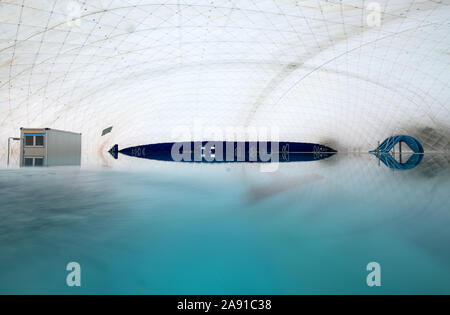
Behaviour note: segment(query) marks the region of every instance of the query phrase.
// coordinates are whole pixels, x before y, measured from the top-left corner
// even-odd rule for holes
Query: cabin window
[[[34,157],[36,158],[31,157],[29,158],[24,158],[24,166],[27,167],[43,167],[44,165],[44,158],[42,157]]]
[[[32,135],[28,135],[26,136],[25,137],[25,146],[40,146],[40,147],[44,146],[44,136],[42,135],[35,135],[37,136]]]
[[[44,136],[36,136],[35,139],[35,145],[38,146],[43,146],[44,144]]]
[[[34,137],[32,136],[26,136],[25,139],[25,145],[28,146],[33,146],[34,144]]]
[[[25,157],[24,162],[25,167],[32,167],[33,165],[33,158],[26,158]]]
[[[44,166],[44,159],[42,158],[35,158],[34,165],[36,167],[40,167]]]

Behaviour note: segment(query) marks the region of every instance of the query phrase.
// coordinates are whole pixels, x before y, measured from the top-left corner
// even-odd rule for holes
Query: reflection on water
[[[381,164],[371,155],[337,155],[332,158],[311,163],[285,163],[274,173],[261,173],[255,164],[179,164],[145,160],[141,165],[132,158],[119,160],[118,168],[101,170],[59,169],[0,170],[0,293],[234,293],[238,294],[319,293],[450,293],[449,211],[450,157],[442,155],[426,155],[419,167],[403,172],[395,172]],[[65,288],[66,264],[72,261],[80,262],[83,272],[82,289]],[[371,289],[366,286],[366,265],[373,261],[380,262],[383,272],[383,288]]]
[[[413,169],[417,167],[422,163],[424,156],[423,154],[410,154],[406,159],[404,155],[399,155],[399,160],[397,160],[397,156],[387,153],[389,154],[376,154],[377,157],[383,164],[392,169],[401,170],[409,170]],[[403,161],[403,158],[405,158],[406,162]]]

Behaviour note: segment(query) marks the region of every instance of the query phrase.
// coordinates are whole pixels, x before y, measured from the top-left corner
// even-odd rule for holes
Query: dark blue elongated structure
[[[204,141],[202,142],[188,142],[151,144],[126,148],[120,151],[117,144],[109,151],[114,158],[118,158],[119,153],[133,157],[161,161],[207,163],[257,162],[261,163],[270,162],[299,162],[314,161],[328,158],[337,153],[334,149],[322,145],[309,143],[283,142],[238,142]]]

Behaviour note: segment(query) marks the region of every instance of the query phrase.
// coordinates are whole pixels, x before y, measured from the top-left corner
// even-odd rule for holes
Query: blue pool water
[[[395,171],[378,162],[375,157],[368,155],[339,155],[319,162],[282,164],[276,173],[261,173],[257,164],[196,165],[122,159],[117,167],[97,169],[36,169],[0,170],[0,293],[51,293],[74,294],[90,293],[171,294],[315,294],[450,293],[450,156],[428,154],[419,168],[407,171]],[[69,289],[66,284],[66,264],[77,261],[82,267],[82,287]],[[368,288],[366,267],[369,262],[378,262],[382,269],[382,287]]]

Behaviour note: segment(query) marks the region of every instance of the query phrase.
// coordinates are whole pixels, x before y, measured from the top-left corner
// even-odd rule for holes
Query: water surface
[[[369,294],[392,293],[450,293],[450,202],[450,157],[443,155],[427,155],[421,165],[414,170],[396,171],[388,168],[370,155],[337,155],[325,161],[281,164],[278,173],[261,173],[257,164],[243,164],[199,165],[122,159],[118,167],[97,169],[64,168],[0,170],[0,293],[49,293],[217,294],[253,294],[356,293]],[[80,263],[82,270],[82,288],[69,288],[66,284],[66,264],[73,261]],[[369,288],[366,283],[367,264],[374,261],[382,265],[382,288]]]

